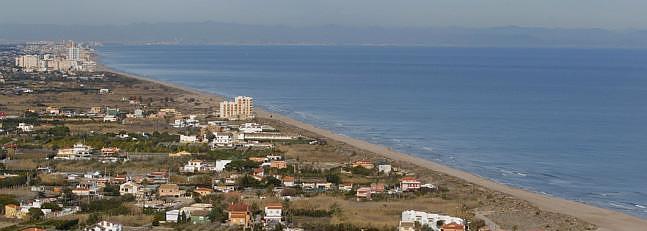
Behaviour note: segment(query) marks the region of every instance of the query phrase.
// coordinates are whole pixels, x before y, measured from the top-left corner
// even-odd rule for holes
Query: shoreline
[[[374,144],[358,139],[337,134],[331,131],[308,124],[277,113],[273,113],[257,108],[257,117],[267,119],[273,119],[335,141],[341,142],[359,149],[365,150],[390,159],[409,163],[424,168],[446,174],[489,189],[510,195],[515,198],[526,201],[542,210],[573,216],[597,226],[599,230],[634,230],[638,228],[647,227],[647,220],[632,216],[624,213],[552,196],[545,195],[506,185],[439,163],[393,150],[382,145]],[[115,73],[130,78],[154,83],[192,93],[217,97],[223,99],[220,95],[179,85],[152,79],[130,73],[119,71],[98,63],[97,70]]]

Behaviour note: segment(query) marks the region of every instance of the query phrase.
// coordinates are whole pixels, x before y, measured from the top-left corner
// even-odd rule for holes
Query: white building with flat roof
[[[226,165],[232,162],[232,160],[217,160],[215,164],[214,170],[217,172],[221,172],[225,169]]]
[[[106,221],[102,221],[85,229],[83,230],[88,231],[121,231],[123,230],[123,226],[121,224],[113,223]]]
[[[232,133],[215,132],[214,134],[213,132],[214,138],[212,142],[211,141],[211,146],[212,148],[221,147],[229,147],[233,146],[234,141],[234,137]]]
[[[460,218],[437,214],[429,213],[421,211],[409,210],[404,210],[402,214],[400,223],[416,222],[423,226],[426,225],[433,229],[435,231],[441,231],[441,227],[436,226],[439,224],[447,224],[454,223],[462,225],[466,224],[464,220]]]

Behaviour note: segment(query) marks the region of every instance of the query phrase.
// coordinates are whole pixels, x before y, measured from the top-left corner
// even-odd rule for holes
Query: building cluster
[[[33,54],[27,54],[19,56],[15,58],[15,65],[19,67],[24,71],[29,72],[40,72],[57,71],[66,73],[69,72],[94,72],[96,69],[96,63],[91,49],[72,42],[51,44],[49,43],[35,44],[31,45],[41,49],[35,48]]]
[[[122,160],[127,159],[126,153],[121,152],[121,149],[114,147],[104,147],[96,151],[93,147],[78,143],[70,148],[62,148],[58,149],[57,153],[53,159],[58,160],[87,160],[96,159],[104,163],[121,161]]]
[[[466,231],[466,225],[465,220],[461,218],[444,215],[412,210],[407,210],[402,212],[401,219],[399,223],[398,230],[401,231],[415,231],[420,229],[416,229],[417,225],[419,226],[426,227],[431,230],[436,231]]]
[[[176,120],[175,124],[182,124],[191,122],[193,126],[201,129],[198,135],[180,135],[179,140],[180,143],[208,143],[211,149],[242,147],[268,148],[273,146],[271,142],[285,142],[297,139],[297,137],[281,133],[271,126],[254,123],[230,124],[226,121],[210,121],[206,124],[202,125],[193,117],[189,117],[189,121],[180,121]]]
[[[70,107],[40,104],[37,111],[28,109],[23,116],[11,117],[15,122],[7,133],[19,137],[45,137],[52,142],[47,151],[46,167],[37,167],[35,175],[53,182],[29,184],[37,199],[8,204],[4,208],[5,217],[11,219],[29,219],[35,209],[41,210],[46,218],[85,213],[82,206],[94,201],[127,198],[129,207],[156,214],[155,221],[176,228],[181,224],[216,224],[255,229],[260,226],[272,231],[279,224],[287,230],[295,230],[289,201],[304,200],[318,196],[340,195],[355,204],[415,197],[437,190],[435,185],[411,172],[392,166],[393,161],[368,159],[349,155],[350,160],[336,161],[303,161],[298,157],[310,154],[272,149],[275,145],[304,145],[299,147],[320,148],[312,145],[326,145],[326,139],[313,139],[280,131],[265,123],[254,120],[254,99],[246,96],[235,97],[233,101],[220,103],[217,113],[210,108],[205,112],[193,110],[183,115],[182,108],[164,104],[153,105],[144,103],[142,97],[121,96],[121,105],[113,105]],[[29,54],[16,58],[16,63],[25,71],[83,71],[84,67],[63,67],[55,60],[80,63],[91,58],[88,48],[74,44],[37,44],[30,45],[22,51]],[[397,230],[416,230],[423,226],[436,231],[466,231],[467,222],[460,218],[411,210],[403,211]],[[94,123],[107,127],[128,125],[133,121],[164,126],[165,131],[148,133],[128,128],[117,133],[93,131],[82,135],[70,133],[69,129],[55,136],[61,123],[89,124]],[[91,160],[106,163],[120,162],[118,166],[129,166],[128,161],[138,161],[139,158],[165,164],[147,169],[126,170],[104,169],[90,170],[70,170]],[[103,220],[82,230],[124,230],[124,225]],[[102,86],[90,91],[98,98],[113,96],[119,91]],[[0,151],[15,150],[19,146],[11,140]],[[85,80],[103,80],[103,74],[90,77],[69,77]],[[10,117],[0,111],[0,129],[5,118]],[[18,90],[23,94],[32,90],[26,87]],[[33,77],[49,73],[32,73]],[[46,181],[40,178],[36,182]]]

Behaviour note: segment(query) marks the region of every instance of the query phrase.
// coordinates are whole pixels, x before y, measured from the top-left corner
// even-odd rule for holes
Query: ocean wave
[[[509,170],[501,168],[498,168],[499,171],[502,175],[507,176],[516,176],[525,177],[529,174],[516,170]]]
[[[609,202],[608,204],[612,206],[613,207],[626,210],[635,210],[635,208],[630,206],[619,204],[621,202]]]
[[[423,146],[422,149],[430,152],[433,152],[433,148],[425,146]]]

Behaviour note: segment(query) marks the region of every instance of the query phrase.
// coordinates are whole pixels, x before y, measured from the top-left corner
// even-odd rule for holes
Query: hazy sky
[[[335,24],[339,25],[400,27],[405,26],[447,26],[480,27],[507,26],[511,25],[574,28],[609,28],[614,29],[637,28],[647,28],[647,0],[446,0],[8,0],[0,3],[0,23],[24,23],[77,24],[124,24],[144,22],[196,22],[207,21],[298,26]]]

